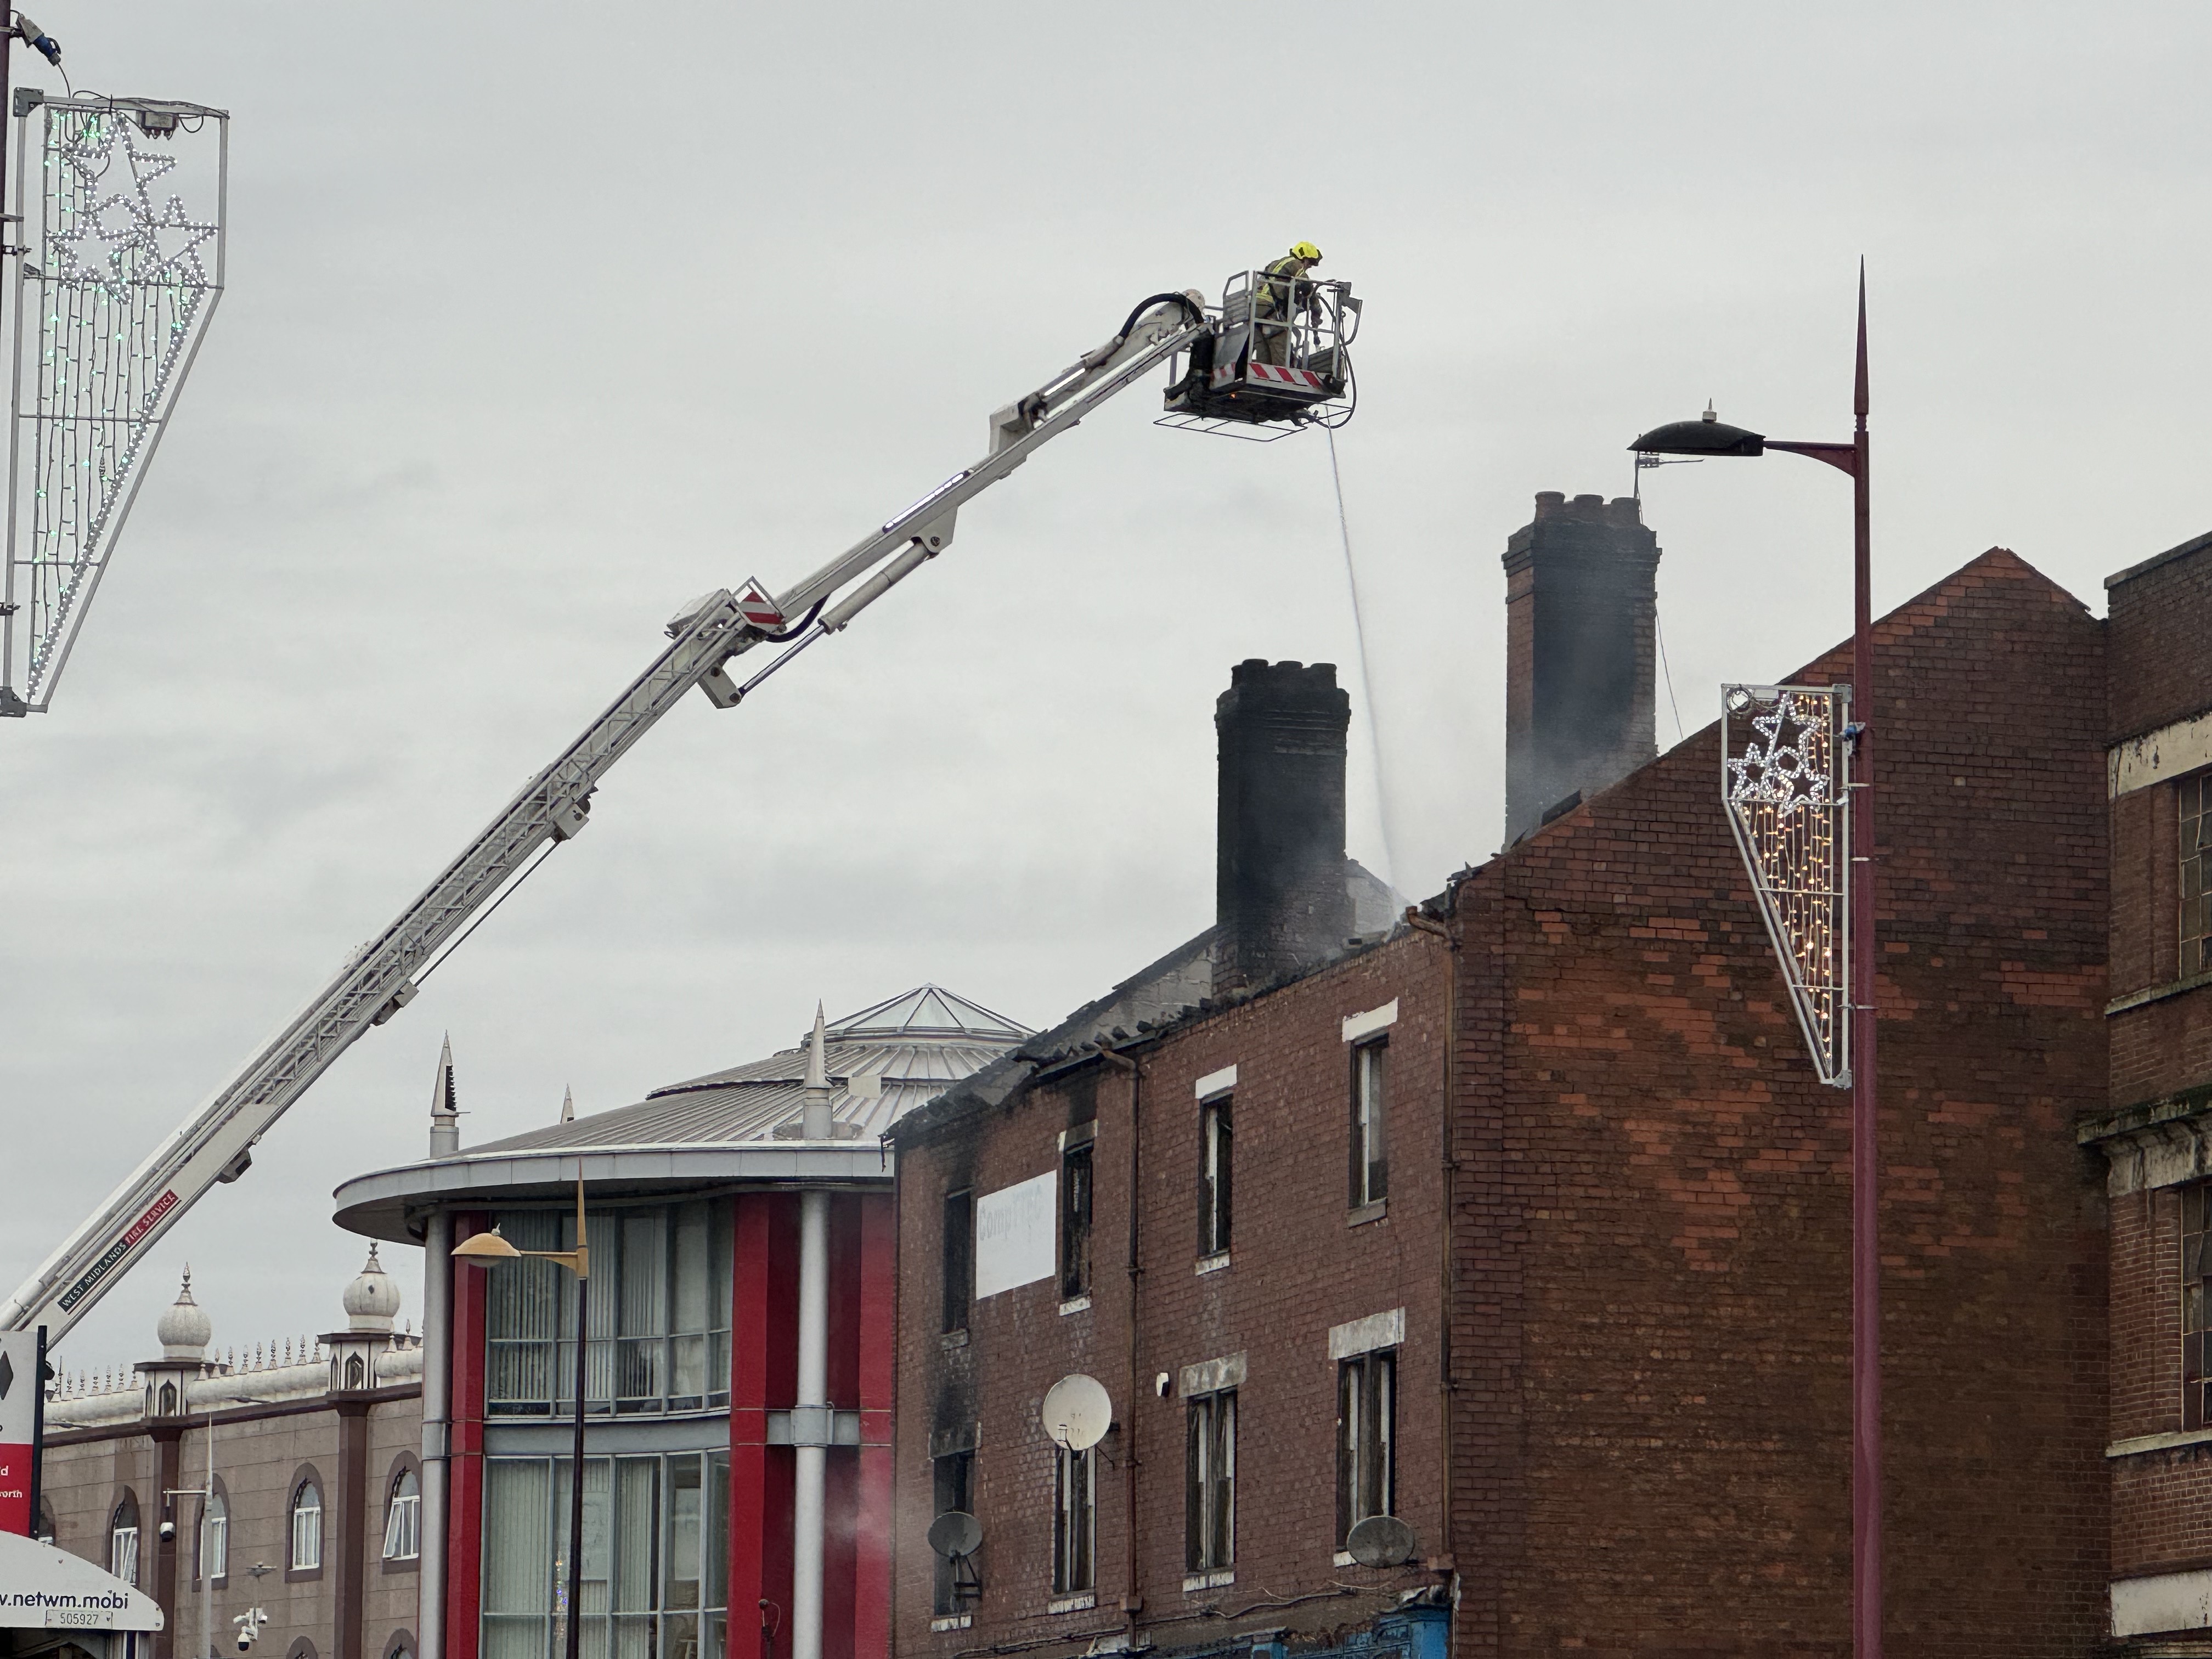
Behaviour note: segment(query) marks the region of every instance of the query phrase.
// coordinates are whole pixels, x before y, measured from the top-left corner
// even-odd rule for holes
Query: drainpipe
[[[791,1659],[821,1659],[823,1637],[823,1576],[826,1457],[832,1419],[827,1392],[829,1192],[822,1188],[801,1191],[796,1393],[792,1419],[795,1457]],[[833,1136],[822,1011],[819,1006],[810,1045],[801,1124],[801,1143],[830,1142]]]
[[[1457,983],[1460,944],[1449,927],[1412,905],[1403,914],[1407,927],[1438,938],[1445,947],[1445,1015],[1443,1024],[1445,1042],[1443,1061],[1443,1107],[1441,1118],[1442,1248],[1440,1259],[1439,1376],[1440,1425],[1439,1495],[1442,1547],[1435,1552],[1454,1574],[1455,1620],[1457,1571],[1451,1487],[1453,1426],[1451,1322],[1454,1282],[1452,1250],[1455,1164],[1453,1139],[1457,1014]],[[1455,905],[1456,886],[1449,890]]]
[[[452,1216],[442,1208],[429,1217],[423,1243],[422,1425],[421,1428],[422,1528],[419,1570],[418,1659],[443,1659],[447,1568],[451,1343],[449,1329],[450,1314]]]
[[[1143,1605],[1139,1573],[1139,1461],[1135,1424],[1139,1382],[1138,1307],[1140,1277],[1141,1071],[1135,1061],[1111,1049],[1100,1039],[1099,1058],[1128,1074],[1129,1095],[1127,1268],[1129,1286],[1122,1458],[1125,1492],[1126,1567],[1123,1607],[1126,1628],[1133,1639]]]

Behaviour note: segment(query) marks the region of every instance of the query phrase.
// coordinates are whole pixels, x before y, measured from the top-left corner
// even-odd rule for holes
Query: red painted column
[[[489,1275],[451,1259],[451,1425],[444,1649],[446,1659],[477,1659],[479,1650],[484,1474],[483,1458],[486,1376],[485,1324]],[[489,1228],[489,1215],[473,1212],[455,1216],[453,1232],[454,1244]]]
[[[854,1659],[886,1659],[890,1650],[893,1478],[892,1433],[896,1273],[895,1200],[889,1193],[867,1193],[853,1200],[859,1211],[859,1269],[857,1326],[858,1398],[860,1415],[854,1608]]]
[[[733,1198],[733,1300],[732,1329],[729,1631],[728,1659],[765,1659],[769,1645],[763,1629],[773,1629],[775,1654],[787,1653],[792,1579],[793,1453],[788,1447],[769,1447],[765,1439],[769,1412],[790,1407],[795,1393],[797,1207],[791,1197],[773,1192],[748,1192]]]

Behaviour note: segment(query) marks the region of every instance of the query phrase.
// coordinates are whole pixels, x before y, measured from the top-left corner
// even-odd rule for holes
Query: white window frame
[[[323,1503],[320,1489],[312,1479],[303,1479],[295,1489],[289,1508],[290,1547],[288,1557],[290,1571],[319,1571],[322,1563]]]
[[[1053,1543],[1053,1594],[1059,1597],[1095,1593],[1097,1583],[1096,1536],[1097,1495],[1095,1447],[1076,1450],[1055,1445]],[[1079,1491],[1074,1476],[1080,1474]]]
[[[383,1559],[389,1561],[419,1560],[421,1550],[421,1494],[419,1477],[410,1467],[402,1468],[393,1480],[388,1500]],[[413,1491],[402,1490],[411,1481]]]
[[[228,1577],[228,1520],[227,1495],[219,1490],[202,1505],[198,1569],[202,1579],[222,1580]]]

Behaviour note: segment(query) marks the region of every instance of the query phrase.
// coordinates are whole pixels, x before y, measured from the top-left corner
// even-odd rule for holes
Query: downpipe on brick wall
[[[1139,1206],[1141,1071],[1136,1061],[1114,1050],[1102,1039],[1097,1050],[1102,1060],[1127,1072],[1129,1082],[1129,1131],[1127,1269],[1129,1289],[1122,1458],[1125,1493],[1125,1589],[1122,1602],[1126,1628],[1133,1638],[1143,1604],[1139,1583],[1138,1519],[1138,1453],[1135,1420],[1139,1377],[1138,1295],[1141,1275]]]
[[[1440,1518],[1444,1535],[1428,1561],[1431,1569],[1451,1575],[1455,1632],[1459,1596],[1452,1507],[1452,1362],[1451,1323],[1454,1284],[1452,1250],[1455,1165],[1452,1137],[1457,1020],[1457,972],[1462,945],[1446,924],[1426,915],[1417,904],[1407,907],[1403,921],[1412,929],[1437,937],[1445,946],[1444,1048],[1443,1060],[1443,1110],[1440,1113],[1440,1170],[1442,1215],[1439,1280]],[[1449,892],[1455,907],[1456,886]]]

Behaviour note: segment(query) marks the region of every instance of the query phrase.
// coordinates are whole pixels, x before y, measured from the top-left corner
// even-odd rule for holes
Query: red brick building
[[[2107,767],[2112,853],[2109,1109],[2081,1127],[2080,1140],[2102,1152],[2110,1201],[2112,1252],[2110,1443],[2112,1632],[2142,1653],[2212,1653],[2212,1419],[2207,1416],[2206,1213],[2212,1157],[2205,1146],[2212,1111],[2212,902],[2206,898],[2212,840],[2212,537],[2202,537],[2110,578]]]
[[[1341,866],[1341,745],[1312,671],[1247,664],[1222,704],[1221,902],[1217,927],[899,1123],[893,1647],[905,1655],[1316,1649],[1388,1640],[1425,1652],[1842,1655],[1850,1646],[1848,1097],[1814,1078],[1719,806],[1717,727],[1621,777],[1595,775],[1513,845],[1387,930],[1323,901],[1315,871]],[[1875,714],[1883,734],[1882,1076],[1890,1649],[1895,1655],[2086,1655],[2107,1631],[2106,1240],[2101,1171],[2074,1135],[2106,1107],[2106,627],[2010,552],[1992,550],[1880,623]],[[1040,1409],[1053,1382],[1076,1373],[1103,1384],[1115,1425],[1091,1449],[1066,1449]],[[1379,1511],[1403,1522],[1393,1566],[1361,1566],[1345,1550],[1352,1524]],[[936,1515],[972,1513],[981,1545],[950,1559],[924,1541]],[[1801,678],[1845,678],[1840,650]]]

